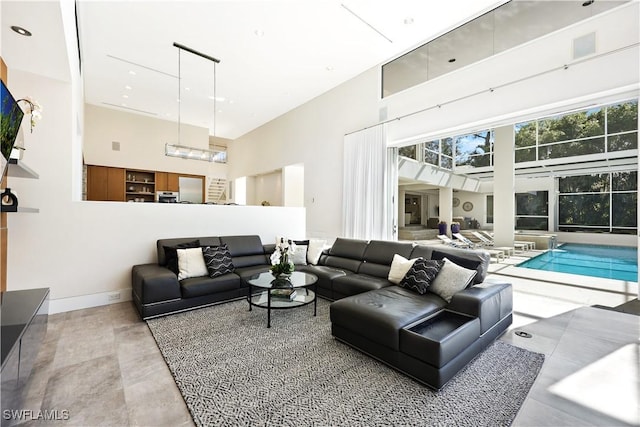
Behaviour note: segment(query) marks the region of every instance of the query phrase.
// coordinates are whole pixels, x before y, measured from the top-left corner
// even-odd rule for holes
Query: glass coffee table
[[[267,309],[267,327],[270,327],[271,309],[291,309],[314,303],[314,317],[317,313],[317,300],[316,296],[317,286],[317,278],[314,274],[294,271],[289,277],[276,279],[271,272],[260,273],[250,277],[247,281],[249,285],[249,293],[247,299],[249,303],[249,309],[251,312],[253,306]]]

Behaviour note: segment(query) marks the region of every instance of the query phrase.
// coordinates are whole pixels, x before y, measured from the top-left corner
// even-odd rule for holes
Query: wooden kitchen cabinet
[[[179,190],[179,180],[180,174],[174,173],[168,173],[167,187],[167,191],[178,192]]]
[[[156,172],[155,175],[155,187],[156,191],[169,191],[168,188],[168,173],[166,172]]]
[[[91,165],[87,167],[87,200],[100,201],[125,201],[125,170],[121,168],[116,168],[101,166],[95,166]]]

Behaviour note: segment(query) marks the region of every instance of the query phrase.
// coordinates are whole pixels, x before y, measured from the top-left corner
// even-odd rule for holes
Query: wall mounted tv
[[[1,150],[0,163],[0,169],[2,172],[0,178],[4,177],[10,156],[18,134],[24,113],[14,98],[8,90],[4,82],[1,82],[0,113]]]

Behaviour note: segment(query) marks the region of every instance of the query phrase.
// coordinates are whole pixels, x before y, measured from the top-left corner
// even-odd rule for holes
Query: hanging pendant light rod
[[[216,63],[220,63],[220,60],[211,56],[210,56],[183,45],[176,42],[175,43],[174,41],[173,46],[178,48],[182,50],[184,50],[201,57],[207,59]]]

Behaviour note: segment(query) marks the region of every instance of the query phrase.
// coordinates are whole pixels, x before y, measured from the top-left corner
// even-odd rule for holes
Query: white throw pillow
[[[321,239],[310,239],[308,248],[307,253],[307,260],[309,264],[316,265],[318,262],[323,250],[325,249],[326,241]]]
[[[181,280],[194,277],[208,276],[208,271],[204,259],[202,249],[199,247],[197,248],[177,249],[178,261],[178,280]]]
[[[399,285],[402,280],[418,258],[416,258],[409,260],[397,254],[394,254],[390,270],[389,269],[388,280],[392,283]]]
[[[477,273],[477,271],[464,268],[456,264],[445,257],[443,258],[444,264],[438,274],[427,290],[436,294],[448,302],[450,302],[454,294],[466,288],[473,279]]]
[[[296,245],[294,253],[289,255],[289,261],[293,262],[295,266],[296,265],[307,265],[307,251],[308,245]]]

